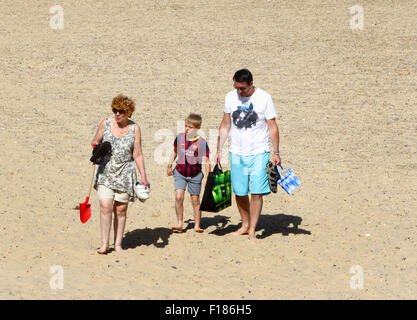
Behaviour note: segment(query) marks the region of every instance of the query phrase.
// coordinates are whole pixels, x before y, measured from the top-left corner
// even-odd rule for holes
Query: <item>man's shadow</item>
[[[311,235],[310,231],[298,228],[302,221],[302,218],[297,216],[284,214],[270,215],[265,214],[261,214],[257,226],[256,231],[263,230],[262,234],[256,237],[260,239],[263,239],[273,234],[277,234],[281,233],[282,235],[287,236],[291,233],[294,234],[304,234]],[[241,226],[241,222],[237,225],[229,225],[225,228],[220,226],[215,230],[209,233],[215,235],[222,236],[232,232],[237,231]]]
[[[258,231],[263,229],[262,234],[258,238],[262,239],[267,237],[271,235],[280,233],[284,236],[288,236],[290,234],[300,234],[311,235],[311,232],[307,230],[301,229],[298,226],[302,223],[302,218],[298,216],[283,214],[279,214],[275,215],[261,215],[256,230]]]
[[[171,229],[159,227],[154,229],[147,228],[143,229],[138,229],[126,233],[123,239],[123,247],[126,249],[133,249],[139,246],[144,245],[148,246],[153,244],[156,248],[164,248],[169,243],[168,239],[173,232]]]

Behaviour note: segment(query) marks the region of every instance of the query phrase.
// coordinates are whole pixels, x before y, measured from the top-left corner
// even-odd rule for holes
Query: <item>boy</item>
[[[202,120],[201,116],[196,114],[191,113],[185,120],[185,132],[178,135],[174,142],[174,151],[171,156],[167,170],[167,176],[174,176],[175,200],[175,206],[178,223],[172,230],[178,233],[182,233],[183,229],[183,204],[186,186],[189,192],[194,213],[195,224],[194,228],[196,232],[201,233],[204,231],[200,227],[201,216],[199,195],[201,190],[202,181],[204,176],[201,169],[203,157],[205,161],[205,168],[207,176],[211,169],[209,157],[210,152],[206,141],[197,134],[201,126]],[[172,171],[172,164],[178,155],[177,165]]]

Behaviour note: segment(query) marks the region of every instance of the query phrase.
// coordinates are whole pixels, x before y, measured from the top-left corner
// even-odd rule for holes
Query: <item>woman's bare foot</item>
[[[115,245],[114,250],[117,252],[123,252],[124,250],[121,245]]]
[[[110,251],[108,244],[103,244],[97,251],[98,254],[108,254]]]
[[[203,233],[205,231],[199,227],[198,228],[194,228],[195,232],[199,233]]]
[[[176,233],[181,233],[183,232],[182,225],[178,225],[173,227],[172,228],[173,232]]]

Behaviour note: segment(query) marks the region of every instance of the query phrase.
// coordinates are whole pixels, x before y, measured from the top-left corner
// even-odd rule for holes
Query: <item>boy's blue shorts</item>
[[[270,152],[265,152],[253,155],[237,155],[230,152],[231,174],[231,180],[233,192],[238,196],[245,196],[249,194],[259,194],[266,195],[271,193],[266,169],[266,165],[270,158]]]

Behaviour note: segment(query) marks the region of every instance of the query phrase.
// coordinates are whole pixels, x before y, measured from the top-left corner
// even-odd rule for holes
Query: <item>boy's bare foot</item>
[[[247,235],[248,233],[248,229],[243,227],[242,227],[236,231],[231,233],[233,235]]]
[[[102,245],[97,251],[98,254],[108,254],[110,251],[109,246],[105,244],[106,245]]]

